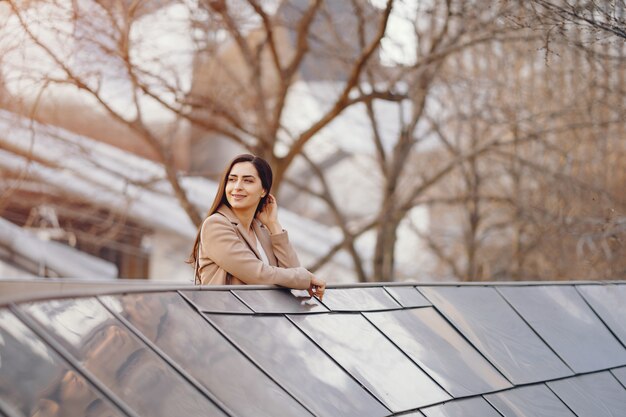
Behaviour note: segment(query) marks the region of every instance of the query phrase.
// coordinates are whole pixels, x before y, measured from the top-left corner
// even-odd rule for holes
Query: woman
[[[189,261],[195,265],[195,284],[221,285],[226,284],[272,284],[297,289],[307,289],[311,296],[316,295],[321,299],[324,293],[326,283],[301,266],[294,250],[289,241],[287,232],[283,230],[277,218],[277,203],[275,197],[270,194],[272,183],[272,172],[268,163],[260,157],[244,154],[234,158],[224,172],[211,208],[198,233]]]

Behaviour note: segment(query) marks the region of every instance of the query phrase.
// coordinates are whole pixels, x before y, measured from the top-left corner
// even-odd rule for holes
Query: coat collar
[[[256,241],[252,242],[248,233],[230,207],[229,207],[222,203],[216,211],[225,216],[232,224],[236,226],[236,229],[240,235],[254,253],[257,258],[261,259],[260,253],[256,247]],[[270,256],[272,247],[271,241],[268,234],[263,224],[256,218],[252,220],[252,227],[270,261],[273,265],[272,257]]]

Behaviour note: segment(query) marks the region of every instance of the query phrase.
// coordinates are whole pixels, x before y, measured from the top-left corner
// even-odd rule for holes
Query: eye
[[[228,180],[228,182],[235,182],[235,178],[233,177],[229,177]]]
[[[254,182],[253,179],[245,179],[244,181],[247,183],[252,183]]]

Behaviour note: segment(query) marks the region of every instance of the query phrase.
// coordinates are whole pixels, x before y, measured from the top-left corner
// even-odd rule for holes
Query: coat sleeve
[[[201,231],[201,244],[200,257],[210,259],[233,276],[248,284],[264,284],[277,285],[297,289],[305,289],[309,288],[312,275],[309,271],[302,267],[284,268],[267,265],[257,258],[252,251],[241,239],[228,219],[220,215],[212,215],[207,218],[203,224]]]
[[[289,240],[287,231],[283,230],[282,232],[270,236],[273,251],[280,267],[287,268],[292,268],[299,267],[300,263],[297,255]]]

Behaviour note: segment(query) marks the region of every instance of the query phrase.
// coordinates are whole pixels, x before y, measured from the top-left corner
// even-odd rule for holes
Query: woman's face
[[[232,166],[226,182],[225,192],[227,200],[233,210],[255,210],[260,200],[265,194],[262,184],[255,166],[250,162],[239,162]]]

